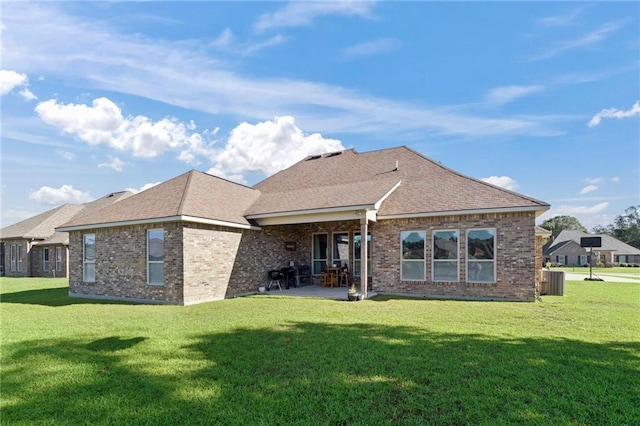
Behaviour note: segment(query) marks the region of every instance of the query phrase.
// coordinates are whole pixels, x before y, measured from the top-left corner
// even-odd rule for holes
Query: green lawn
[[[265,295],[233,299],[187,307],[139,305],[67,298],[65,280],[2,278],[1,283],[1,424],[206,424],[245,425],[530,424],[609,425],[640,424],[640,284],[567,281],[564,296],[545,296],[537,303],[471,302],[383,298],[352,302]]]

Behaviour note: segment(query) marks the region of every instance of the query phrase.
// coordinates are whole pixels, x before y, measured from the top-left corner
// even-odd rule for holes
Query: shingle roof
[[[297,191],[299,205],[311,205],[319,197],[317,192],[340,185],[348,185],[351,192],[340,199],[340,204],[356,204],[362,193],[377,185],[384,186],[390,181],[401,181],[401,185],[383,202],[377,215],[388,216],[473,211],[489,209],[517,209],[545,210],[549,207],[547,203],[465,176],[441,165],[406,147],[399,147],[382,150],[360,153],[352,149],[336,153],[309,157],[255,185],[262,194],[271,194],[272,200],[278,200],[277,194],[288,195]],[[278,209],[274,202],[270,204],[265,201],[260,210]]]
[[[250,225],[243,215],[245,209],[259,197],[259,191],[198,171],[192,170],[132,196],[113,205],[103,208],[91,215],[77,217],[64,224],[60,229],[127,222],[168,218],[175,218],[179,216],[206,219],[244,225]]]
[[[601,236],[602,246],[601,248],[593,248],[600,251],[613,251],[621,255],[640,255],[640,250],[633,247],[609,235],[604,234],[596,235],[586,233],[576,230],[562,230],[545,251],[545,255],[550,255],[569,243],[574,242],[580,245],[580,239],[583,237],[588,237]]]
[[[73,204],[66,204],[55,208],[25,220],[9,226],[0,230],[0,239],[7,239],[15,238],[41,240],[41,244],[68,244],[68,234],[65,232],[56,232],[56,228],[70,220],[93,215],[97,210],[126,198],[133,194],[127,191],[122,192],[113,193],[93,201],[79,205]]]

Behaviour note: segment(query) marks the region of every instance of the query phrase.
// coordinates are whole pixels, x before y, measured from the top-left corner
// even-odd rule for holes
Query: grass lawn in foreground
[[[246,297],[186,307],[141,305],[67,298],[66,280],[1,278],[1,424],[201,424],[260,425],[282,424],[313,425],[453,424],[640,424],[640,284],[567,281],[564,296],[545,296],[537,303],[473,302],[385,298],[354,302],[267,295]]]

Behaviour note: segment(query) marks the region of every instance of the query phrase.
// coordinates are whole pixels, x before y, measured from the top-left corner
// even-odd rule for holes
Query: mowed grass
[[[631,283],[566,282],[565,296],[545,296],[537,303],[472,302],[383,298],[354,302],[261,295],[186,307],[142,305],[68,298],[65,280],[1,278],[1,424],[188,424],[262,425],[510,424],[640,424],[640,285]]]

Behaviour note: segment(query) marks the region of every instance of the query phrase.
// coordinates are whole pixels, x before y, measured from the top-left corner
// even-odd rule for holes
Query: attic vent
[[[337,156],[342,154],[342,151],[340,151],[331,153],[325,155],[325,159],[326,158]]]
[[[115,193],[112,193],[110,194],[105,198],[110,198],[115,196]]]
[[[312,155],[314,156],[310,156],[306,161],[314,160],[318,159],[322,157],[321,155]]]

